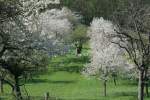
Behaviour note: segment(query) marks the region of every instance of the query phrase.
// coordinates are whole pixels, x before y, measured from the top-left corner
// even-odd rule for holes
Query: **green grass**
[[[107,88],[108,90],[107,95],[109,96],[105,97],[103,95],[103,87],[102,82],[93,78],[86,78],[83,76],[77,73],[73,73],[60,71],[61,72],[56,72],[50,75],[43,75],[37,78],[34,78],[33,82],[30,82],[26,84],[27,92],[28,90],[29,95],[34,96],[44,96],[44,93],[49,92],[52,97],[56,97],[60,98],[64,100],[136,100],[137,88],[137,86],[131,82],[120,80],[118,81],[118,85],[116,86],[115,87],[112,81],[108,82],[108,86]],[[149,100],[148,98],[145,100]],[[7,91],[9,94],[10,92]],[[9,90],[8,87],[7,90]],[[6,92],[6,90],[4,91]],[[23,89],[22,90],[23,92]]]
[[[93,77],[89,78],[85,77],[79,73],[82,69],[83,68],[85,63],[89,62],[88,52],[86,50],[83,55],[84,56],[78,57],[73,54],[75,53],[64,55],[66,56],[58,56],[51,59],[48,72],[39,76],[34,78],[33,80],[26,83],[25,86],[29,95],[32,96],[37,97],[35,100],[40,96],[44,96],[45,92],[49,92],[51,97],[56,97],[62,100],[137,100],[137,85],[132,81],[128,80],[124,80],[118,79],[116,87],[111,80],[107,83],[107,97],[103,97],[103,85],[101,81],[96,79]],[[2,96],[8,99],[3,99],[6,100],[10,100],[11,96],[11,91],[9,87],[5,85],[5,94],[1,95]],[[22,89],[22,94],[25,95],[25,90],[23,86]],[[150,100],[150,98],[146,98],[145,100]]]

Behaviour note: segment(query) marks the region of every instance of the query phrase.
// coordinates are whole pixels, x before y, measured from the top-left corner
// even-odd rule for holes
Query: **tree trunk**
[[[81,50],[78,46],[77,51],[77,55],[81,54]]]
[[[139,80],[138,93],[138,100],[144,100],[144,70],[139,70]]]
[[[0,93],[3,93],[4,92],[3,85],[3,79],[0,79]]]
[[[117,84],[117,73],[115,72],[113,72],[111,76],[112,76],[115,87]]]
[[[116,80],[116,76],[113,77],[114,83],[115,87],[117,84]]]
[[[105,79],[104,84],[104,96],[107,96],[107,81]]]
[[[15,77],[15,82],[14,89],[14,93],[16,97],[16,100],[22,100],[21,92],[20,89],[19,85],[19,81],[18,77]]]
[[[148,88],[149,88],[148,84],[145,84],[145,88],[146,96],[149,97],[149,92]]]
[[[80,43],[76,45],[76,54],[78,55],[82,53],[82,43]]]
[[[49,100],[49,93],[48,91],[45,95],[45,100]]]
[[[147,97],[149,97],[149,93],[148,89],[149,85],[148,82],[149,80],[147,74],[148,69],[146,70],[145,71],[144,79],[145,81],[145,85],[144,83],[145,87],[145,92]]]
[[[81,54],[82,51],[82,47],[77,47],[76,49],[76,53],[77,55]]]

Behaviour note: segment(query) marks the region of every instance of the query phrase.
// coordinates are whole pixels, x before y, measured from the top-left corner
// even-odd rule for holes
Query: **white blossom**
[[[53,37],[57,36],[61,36],[62,37],[64,35],[69,34],[72,28],[72,25],[68,18],[69,15],[70,17],[70,13],[68,9],[66,8],[62,8],[62,10],[54,9],[47,11],[46,12],[41,14],[40,17],[40,21],[42,28],[42,33],[45,34],[43,35],[48,34],[50,38]]]
[[[87,65],[87,66],[84,72],[82,73],[90,75],[101,74],[100,78],[103,79],[107,79],[108,74],[119,69],[122,69],[119,67],[124,67],[124,66],[127,62],[127,61],[124,56],[123,58],[124,53],[117,45],[112,43],[110,40],[109,36],[113,34],[115,34],[115,30],[114,32],[115,27],[112,22],[105,20],[102,18],[95,18],[92,22],[88,33],[90,37],[91,55],[91,63]]]

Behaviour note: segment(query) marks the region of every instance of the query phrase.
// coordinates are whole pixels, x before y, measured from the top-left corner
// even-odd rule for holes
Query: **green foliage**
[[[107,19],[108,17],[109,19],[112,14],[117,8],[120,0],[62,0],[63,3],[62,4],[69,7],[70,8],[82,14],[80,15],[83,15],[83,23],[88,24],[90,24],[91,20],[92,22],[93,17],[105,17]]]
[[[126,4],[128,0],[62,0],[62,5],[66,6],[78,12],[82,15],[83,15],[83,20],[81,21],[85,24],[90,24],[91,20],[92,22],[93,17],[104,17],[106,19],[111,19],[113,14],[116,10],[121,7],[122,9],[123,5],[125,5]],[[142,0],[143,2],[147,4],[148,3],[150,3],[150,1],[148,0]]]
[[[83,25],[77,25],[74,30],[71,34],[71,39],[70,37],[71,41],[75,42],[79,42],[78,41],[83,43],[87,41],[88,40],[87,31],[87,26]]]

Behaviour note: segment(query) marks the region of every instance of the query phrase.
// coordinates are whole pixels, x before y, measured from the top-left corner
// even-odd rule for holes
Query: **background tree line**
[[[115,11],[121,9],[119,8],[123,8],[123,5],[129,1],[127,0],[62,0],[61,3],[63,5],[68,7],[73,10],[78,12],[78,13],[82,15],[83,19],[82,18],[82,23],[89,25],[93,19],[93,17],[104,17],[106,19],[112,19],[112,16]],[[143,0],[143,1],[145,4],[150,3],[150,1],[148,0]]]

